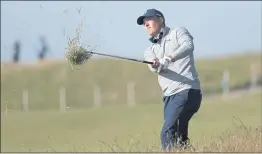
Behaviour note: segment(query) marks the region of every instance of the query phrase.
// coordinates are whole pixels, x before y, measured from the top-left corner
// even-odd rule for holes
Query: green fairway
[[[53,151],[62,152],[79,151],[77,152],[100,151],[113,151],[110,147],[114,142],[123,149],[121,151],[145,151],[155,146],[159,149],[159,134],[163,121],[162,112],[163,110],[161,102],[157,104],[142,104],[132,107],[127,107],[126,105],[110,106],[99,109],[72,109],[65,113],[60,113],[57,111],[36,111],[27,113],[23,113],[14,111],[6,114],[2,111],[2,125],[1,140],[2,152],[26,152],[30,151],[37,152]],[[241,123],[233,117],[240,119],[247,126],[256,127],[261,126],[261,92],[252,94],[246,93],[245,95],[227,100],[223,100],[218,98],[215,100],[205,99],[200,110],[193,118],[190,125],[190,136],[193,144],[203,140],[204,137],[218,135],[222,132],[228,129],[234,130],[235,126]]]

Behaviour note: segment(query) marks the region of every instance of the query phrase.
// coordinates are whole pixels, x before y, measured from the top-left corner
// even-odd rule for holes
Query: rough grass
[[[233,133],[231,130],[221,133],[221,135],[213,137],[207,137],[196,145],[197,152],[247,152],[262,152],[262,146],[261,141],[262,143],[262,128],[260,124],[260,126],[256,128],[248,127],[241,123]]]
[[[22,110],[22,91],[27,88],[29,95],[29,110],[59,110],[59,87],[63,85],[66,89],[66,94],[67,106],[74,108],[88,108],[93,106],[93,96],[94,86],[97,85],[101,88],[102,96],[102,105],[126,104],[126,100],[127,82],[135,82],[136,94],[136,102],[142,104],[151,103],[161,99],[161,94],[159,86],[157,82],[157,76],[149,71],[146,65],[133,62],[129,62],[121,60],[111,59],[105,59],[101,60],[92,60],[80,68],[76,71],[72,71],[71,67],[68,63],[60,62],[53,62],[49,65],[45,65],[45,67],[37,67],[10,65],[2,65],[1,76],[1,106],[3,110],[6,101],[8,103],[8,107],[12,110]],[[229,57],[221,59],[198,60],[196,63],[200,78],[202,87],[205,93],[211,90],[214,91],[221,91],[220,84],[223,70],[228,69],[230,72],[230,76],[231,80],[230,85],[231,88],[236,86],[243,85],[250,80],[250,64],[255,63],[259,74],[261,78],[261,54],[259,53],[252,54]]]
[[[141,151],[146,152],[160,152],[159,134],[163,120],[162,111],[162,103],[156,104],[142,104],[132,107],[128,107],[125,105],[111,106],[95,109],[72,109],[65,113],[60,113],[56,111],[34,111],[27,113],[23,113],[11,110],[8,114],[2,113],[1,137],[1,141],[2,152],[64,152],[128,152],[126,151],[135,152]],[[204,99],[202,106],[199,111],[193,118],[190,124],[189,129],[191,141],[198,152],[261,152],[261,99],[262,91],[255,93],[247,93],[238,97],[229,98],[226,100],[219,98],[215,99]]]

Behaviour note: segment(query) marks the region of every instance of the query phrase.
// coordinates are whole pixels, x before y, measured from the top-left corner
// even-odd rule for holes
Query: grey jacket
[[[193,38],[186,28],[182,27],[178,27],[172,29],[168,27],[164,27],[162,30],[163,34],[162,39],[155,43],[153,40],[155,38],[149,38],[152,43],[144,53],[144,59],[148,61],[152,61],[154,59],[161,59],[164,55],[168,56],[171,55],[175,61],[169,65],[168,69],[162,69],[162,71],[158,73],[158,81],[161,88],[164,96],[169,96],[177,93],[183,90],[190,89],[190,88],[195,89],[201,89],[200,82],[195,66],[195,61],[193,52],[194,50]],[[153,72],[157,73],[157,70],[150,65],[148,65],[149,69]]]

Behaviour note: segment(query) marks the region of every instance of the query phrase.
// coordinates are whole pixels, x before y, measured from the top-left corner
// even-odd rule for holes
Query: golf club
[[[80,46],[80,49],[81,47],[84,51],[85,52],[89,55],[90,55],[90,56],[94,54],[104,56],[116,58],[121,59],[132,61],[143,63],[149,64],[153,64],[153,62],[152,62],[141,60],[130,58],[119,56],[109,54],[105,54],[91,51],[87,51],[87,50]]]

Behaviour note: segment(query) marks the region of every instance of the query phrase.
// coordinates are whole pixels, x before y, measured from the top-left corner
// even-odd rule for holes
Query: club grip
[[[142,62],[148,64],[153,64],[153,62],[145,61]]]

